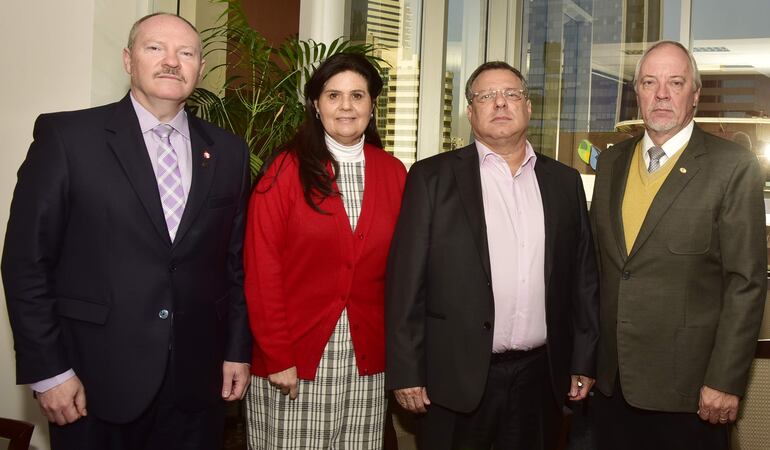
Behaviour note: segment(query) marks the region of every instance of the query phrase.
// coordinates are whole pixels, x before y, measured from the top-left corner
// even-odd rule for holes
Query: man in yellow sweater
[[[638,449],[728,449],[728,423],[735,421],[754,351],[766,294],[766,268],[763,192],[764,179],[754,154],[730,142],[702,131],[694,122],[701,86],[697,65],[688,50],[677,42],[662,41],[647,49],[637,65],[634,81],[640,112],[645,125],[645,134],[618,144],[600,155],[591,212],[601,271],[601,327],[596,388],[598,392],[593,401],[599,450]]]

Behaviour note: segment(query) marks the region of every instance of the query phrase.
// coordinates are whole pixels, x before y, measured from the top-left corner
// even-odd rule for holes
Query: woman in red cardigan
[[[305,86],[306,117],[297,134],[267,166],[251,197],[245,244],[245,290],[255,342],[251,369],[254,376],[247,400],[250,449],[317,449],[340,448],[381,449],[386,403],[384,384],[384,285],[387,254],[399,210],[405,177],[404,165],[384,151],[375,126],[374,111],[376,98],[382,90],[382,81],[376,69],[361,55],[337,54],[320,65]]]

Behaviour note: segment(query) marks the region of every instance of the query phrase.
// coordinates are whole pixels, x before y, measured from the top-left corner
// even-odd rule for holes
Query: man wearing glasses
[[[409,172],[400,216],[391,246],[386,289],[387,385],[403,408],[421,415],[419,442],[422,449],[550,449],[554,444],[565,398],[583,400],[593,384],[598,324],[597,272],[583,186],[577,171],[535,152],[526,137],[531,110],[526,83],[520,71],[503,62],[487,62],[474,71],[466,85],[467,112],[476,141],[472,145],[417,162]]]

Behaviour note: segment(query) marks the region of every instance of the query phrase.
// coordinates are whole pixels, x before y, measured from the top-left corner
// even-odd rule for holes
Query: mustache
[[[656,102],[650,106],[649,110],[651,111],[656,109],[660,109],[673,110],[675,109],[673,105],[670,101],[658,101]]]
[[[161,70],[155,73],[156,77],[160,75],[171,75],[179,79],[184,82],[186,82],[186,80],[179,68],[171,67],[162,67]]]

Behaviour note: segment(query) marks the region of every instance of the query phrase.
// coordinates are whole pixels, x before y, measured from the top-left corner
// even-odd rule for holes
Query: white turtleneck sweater
[[[329,135],[325,133],[325,142],[332,155],[339,164],[339,171],[336,182],[341,195],[345,209],[350,221],[351,229],[355,230],[356,224],[361,211],[361,206],[363,201],[364,191],[365,156],[363,151],[365,139],[363,135],[358,142],[350,146],[343,145],[336,141]]]

